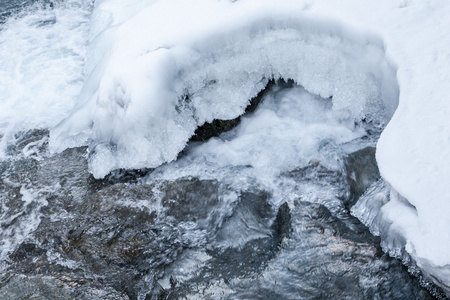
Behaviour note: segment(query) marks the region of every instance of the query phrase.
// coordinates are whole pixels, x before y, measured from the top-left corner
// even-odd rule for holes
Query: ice
[[[450,203],[449,199],[450,187],[447,182],[450,177],[450,166],[448,142],[450,129],[448,119],[449,110],[448,99],[448,89],[450,53],[448,49],[450,20],[446,17],[450,11],[450,3],[441,1],[380,1],[362,2],[347,0],[338,2],[329,1],[315,1],[311,6],[311,13],[336,18],[358,27],[373,30],[382,36],[386,46],[386,53],[394,62],[398,68],[397,79],[400,88],[399,105],[393,117],[381,136],[377,148],[377,160],[382,177],[388,182],[392,189],[392,193],[405,200],[385,204],[380,211],[392,222],[392,227],[396,228],[397,236],[405,239],[407,253],[411,256],[426,275],[450,294]],[[411,207],[415,207],[416,213],[411,212]],[[391,247],[396,247],[393,241]]]
[[[351,213],[359,219],[363,223],[370,228],[371,233],[379,237],[384,229],[377,227],[385,223],[385,220],[381,219],[382,215],[380,211],[381,207],[386,204],[389,200],[390,186],[381,179],[375,183],[361,196],[356,204],[351,208]],[[405,245],[401,245],[402,248]]]
[[[397,193],[382,179],[373,184],[352,208],[351,213],[360,219],[370,229],[371,233],[377,236],[382,236],[382,240],[381,245],[384,251],[395,257],[407,262],[410,258],[405,251],[407,236],[407,232],[403,229],[409,227],[417,230],[418,224],[414,221],[418,218],[416,209]]]
[[[333,108],[337,111],[346,111],[354,118],[378,118],[384,121],[386,117],[373,114],[381,106],[386,106],[389,118],[396,106],[397,96],[396,82],[392,79],[396,71],[386,59],[382,42],[377,36],[354,31],[338,23],[310,17],[302,11],[303,6],[288,2],[285,7],[266,1],[219,2],[203,1],[167,1],[149,2],[149,6],[137,12],[135,4],[118,11],[113,2],[103,1],[97,5],[94,12],[97,36],[93,38],[87,65],[88,70],[92,70],[71,116],[58,125],[51,133],[50,146],[53,151],[60,151],[68,147],[89,145],[91,152],[89,162],[91,172],[98,178],[103,177],[113,169],[155,167],[175,159],[199,125],[214,119],[232,119],[242,114],[249,100],[261,90],[271,78],[291,78],[311,92],[326,97],[333,96]]]
[[[352,208],[351,213],[359,218],[364,224],[368,226],[373,234],[382,237],[381,245],[384,251],[401,260],[412,270],[418,266],[422,271],[427,279],[431,279],[440,286],[447,290],[446,278],[449,278],[450,274],[449,268],[445,265],[441,267],[435,265],[426,258],[417,258],[415,255],[414,245],[411,241],[416,239],[416,235],[421,232],[421,225],[418,220],[418,210],[407,199],[403,197],[388,184],[381,179],[370,187],[366,192]]]
[[[310,92],[325,98],[332,96],[333,109],[357,120],[378,118],[379,106],[385,106],[387,113],[380,122],[393,117],[380,139],[377,149],[377,159],[382,176],[395,192],[416,208],[417,214],[404,213],[404,218],[392,218],[393,225],[405,240],[405,250],[428,272],[441,278],[436,281],[449,291],[450,281],[437,270],[450,270],[450,200],[450,187],[446,183],[450,175],[449,149],[448,100],[449,59],[448,36],[450,3],[436,0],[383,1],[332,0],[282,1],[254,0],[224,1],[190,0],[132,1],[125,5],[115,0],[97,1],[93,16],[89,50],[85,70],[89,74],[72,114],[51,131],[50,144],[52,151],[61,151],[67,147],[90,145],[90,170],[97,179],[118,168],[154,167],[175,160],[198,126],[214,119],[231,119],[243,113],[249,99],[256,95],[271,78],[291,78]],[[392,216],[401,209],[392,200],[382,208],[384,216]]]

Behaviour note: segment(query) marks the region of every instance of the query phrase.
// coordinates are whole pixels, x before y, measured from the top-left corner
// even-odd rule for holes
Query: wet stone
[[[0,298],[5,300],[28,299],[38,300],[57,299],[75,299],[98,300],[102,299],[109,300],[129,300],[127,296],[118,292],[112,288],[106,287],[92,281],[82,280],[82,281],[74,279],[68,276],[61,276],[57,277],[51,276],[29,276],[20,274],[7,273],[0,275]]]
[[[280,206],[272,227],[277,238],[277,244],[282,244],[280,243],[284,240],[282,239],[288,238],[291,231],[291,216],[289,207],[288,203],[285,202]]]
[[[366,147],[366,148],[359,150],[348,155],[345,159],[345,167],[347,175],[348,184],[349,184],[352,197],[351,197],[349,202],[347,202],[347,206],[349,207],[353,206],[362,194],[375,182],[380,178],[380,176],[375,157],[375,147]]]
[[[416,286],[411,285],[412,278],[407,274],[399,261],[388,257],[380,249],[377,238],[367,240],[362,238],[337,219],[322,205],[296,201],[291,210],[285,203],[280,207],[274,227],[274,236],[250,241],[240,248],[230,248],[218,253],[210,252],[204,267],[199,268],[189,280],[181,281],[175,276],[170,277],[173,284],[161,290],[158,299],[200,299],[204,298],[213,299],[289,299],[371,299],[382,297],[389,299],[430,299],[430,295]],[[279,224],[290,219],[292,228],[288,236],[282,233],[283,242],[276,248],[274,241],[281,239],[276,234],[276,228],[288,228],[290,224]],[[399,281],[404,284],[398,286]],[[378,273],[383,269],[383,274]]]
[[[196,178],[187,178],[167,183],[163,188],[164,196],[162,199],[162,205],[167,208],[167,215],[172,216],[178,220],[183,221],[196,221],[199,219],[207,219],[210,212],[210,208],[217,206],[219,202],[219,185],[217,181],[213,180],[200,180]]]

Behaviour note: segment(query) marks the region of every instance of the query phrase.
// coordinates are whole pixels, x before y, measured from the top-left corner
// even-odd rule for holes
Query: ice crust
[[[96,2],[92,22],[90,44],[85,70],[89,76],[78,99],[78,104],[70,116],[52,130],[50,144],[54,152],[78,145],[90,145],[90,169],[95,177],[103,177],[113,169],[154,167],[173,160],[184,147],[197,126],[214,119],[230,119],[242,114],[249,99],[262,89],[269,78],[291,78],[311,92],[324,97],[333,96],[333,110],[346,112],[355,119],[377,117],[374,113],[383,104],[386,108],[388,118],[396,111],[377,145],[377,159],[382,177],[389,183],[389,202],[370,203],[370,199],[364,200],[374,217],[365,220],[380,227],[388,221],[395,230],[379,231],[393,238],[387,240],[404,239],[405,249],[423,270],[450,294],[450,192],[449,127],[448,83],[450,78],[449,18],[450,2],[438,0],[398,0],[362,1],[352,0],[258,1],[254,0],[226,1],[194,0],[128,1],[126,5],[117,0],[104,0]],[[387,248],[404,247],[392,242]]]
[[[336,2],[326,1],[312,1],[310,13],[328,17],[338,18],[352,26],[373,30],[382,36],[386,46],[386,53],[395,63],[398,69],[397,80],[400,88],[399,105],[393,117],[382,134],[377,145],[377,160],[382,177],[389,183],[391,196],[389,202],[382,206],[380,213],[390,221],[398,234],[389,234],[384,238],[391,241],[402,238],[405,240],[405,249],[426,275],[450,294],[450,186],[447,182],[450,178],[450,150],[448,146],[450,128],[448,118],[450,107],[448,103],[448,84],[450,76],[450,61],[449,36],[450,20],[447,16],[450,12],[450,3],[446,1],[369,1],[361,2],[350,0]],[[397,245],[392,241],[391,249],[395,249]],[[416,213],[410,212],[413,206]]]
[[[333,97],[334,110],[346,111],[356,119],[380,116],[370,113],[385,105],[390,115],[395,110],[398,93],[395,79],[395,70],[386,59],[382,41],[375,35],[357,32],[338,23],[309,16],[302,11],[303,7],[289,2],[284,7],[268,1],[217,2],[207,1],[170,1],[149,1],[147,7],[136,1],[128,7],[118,9],[114,1],[97,1],[94,13],[94,30],[86,68],[90,73],[80,97],[76,110],[52,131],[50,145],[55,152],[70,147],[89,144],[91,152],[89,163],[92,174],[99,179],[117,168],[132,168],[155,167],[175,159],[199,125],[214,119],[232,119],[242,114],[249,100],[262,90],[270,78],[291,78],[309,91],[324,97]]]

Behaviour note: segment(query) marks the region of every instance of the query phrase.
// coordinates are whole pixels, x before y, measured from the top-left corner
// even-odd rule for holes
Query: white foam
[[[361,128],[356,127],[352,118],[342,118],[342,113],[332,111],[332,101],[312,95],[299,86],[267,94],[255,114],[248,118],[243,118],[242,123],[233,134],[233,138],[229,140],[213,139],[192,151],[191,156],[207,156],[210,163],[221,167],[250,165],[262,174],[268,173],[274,175],[278,175],[282,172],[289,171],[294,167],[305,166],[313,160],[320,160],[330,168],[339,169],[333,159],[326,159],[327,153],[322,153],[321,149],[335,145],[340,145],[361,137],[365,135],[365,131]]]
[[[270,193],[270,204],[275,208],[287,201],[302,200],[325,205],[338,216],[343,207],[342,198],[347,196],[346,186],[333,183],[344,179],[339,177],[343,170],[342,158],[346,152],[346,145],[350,143],[363,144],[360,138],[367,134],[362,127],[356,126],[352,118],[344,117],[341,112],[332,111],[332,100],[312,95],[299,86],[291,88],[283,89],[277,88],[266,93],[256,111],[248,117],[243,117],[240,125],[231,131],[201,144],[194,144],[176,161],[160,166],[144,180],[148,183],[163,180],[171,181],[179,178],[192,176],[204,179],[215,179],[232,189],[239,192],[260,189]],[[225,225],[223,234],[235,234],[231,247],[238,247],[256,234],[268,234],[253,227],[252,234],[246,234],[242,232],[228,232]],[[325,168],[329,173],[329,177],[314,173],[317,167]],[[310,180],[304,180],[301,175],[296,175],[295,170],[301,170],[302,168]],[[236,199],[224,199],[224,202],[232,202]]]
[[[0,232],[0,262],[4,263],[8,255],[12,252],[22,243],[28,240],[33,231],[35,231],[39,225],[41,220],[41,214],[40,209],[48,204],[47,200],[43,197],[38,192],[21,187],[20,191],[22,204],[17,207],[10,207],[7,199],[0,198],[1,209],[0,222],[2,229]],[[0,270],[4,267],[0,264]]]
[[[77,96],[83,83],[83,75],[82,71],[86,47],[86,40],[89,28],[89,18],[91,7],[90,1],[69,0],[55,3],[53,10],[38,3],[28,7],[18,15],[10,18],[1,26],[0,39],[0,136],[4,136],[0,142],[0,158],[4,156],[4,149],[17,131],[53,127],[66,117],[74,105]]]

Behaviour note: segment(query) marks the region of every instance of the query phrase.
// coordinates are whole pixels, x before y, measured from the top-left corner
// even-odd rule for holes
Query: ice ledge
[[[326,97],[333,96],[333,109],[347,112],[353,118],[378,118],[387,121],[397,108],[398,88],[395,77],[396,69],[386,58],[383,42],[377,35],[353,30],[338,22],[311,16],[302,11],[304,7],[289,1],[282,5],[268,1],[240,1],[235,3],[200,0],[183,2],[169,0],[151,2],[147,8],[117,11],[113,1],[97,2],[93,22],[96,35],[91,44],[86,70],[90,73],[79,99],[78,106],[69,117],[51,131],[50,149],[57,152],[69,147],[88,145],[90,149],[89,168],[96,178],[102,178],[113,169],[155,167],[175,159],[197,127],[214,119],[232,119],[242,114],[250,99],[255,96],[271,78],[292,79],[313,93]],[[387,115],[380,116],[379,111],[387,110]]]

